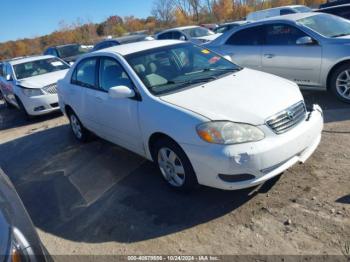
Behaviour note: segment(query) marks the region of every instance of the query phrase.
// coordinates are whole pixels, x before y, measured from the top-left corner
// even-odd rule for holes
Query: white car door
[[[96,76],[97,68],[97,64],[98,58],[92,57],[81,60],[73,72],[72,77],[69,84],[69,88],[65,88],[67,100],[69,100],[69,104],[73,106],[73,109],[85,127],[94,132],[98,134],[98,130],[99,126],[96,122],[97,115],[93,114],[94,110],[94,105],[95,101],[90,94],[93,90],[97,88],[97,80]]]
[[[97,89],[90,89],[86,91],[87,102],[86,106],[91,108],[87,110],[89,119],[94,122],[95,129],[97,130],[98,134],[107,140],[122,146],[130,150],[143,155],[144,151],[143,142],[138,119],[138,106],[140,102],[139,100],[130,98],[111,98],[108,92],[110,88],[120,86],[126,86],[130,88],[135,88],[127,73],[121,65],[115,58],[105,56],[99,57],[98,80],[98,85]]]
[[[219,53],[230,56],[233,62],[241,66],[250,68],[260,70],[261,64],[262,36],[261,32],[262,28],[260,25],[255,27],[251,27],[234,32],[226,41],[224,45],[220,46],[216,49]]]
[[[303,86],[320,86],[320,72],[322,56],[322,47],[316,42],[313,44],[297,44],[297,40],[303,37],[309,37],[306,33],[291,25],[278,23],[280,24],[274,24],[266,25],[265,36],[265,44],[262,50],[262,71],[274,74],[291,80]]]

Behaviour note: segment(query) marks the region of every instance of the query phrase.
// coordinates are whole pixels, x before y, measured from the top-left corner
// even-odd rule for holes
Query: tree
[[[165,25],[169,25],[173,22],[174,8],[173,4],[173,0],[157,0],[153,3],[153,7],[151,12],[154,17],[158,20]]]
[[[217,2],[215,1],[212,8],[213,8],[213,12],[218,22],[219,21],[224,21],[231,20],[233,17],[233,2],[230,0],[218,0]]]

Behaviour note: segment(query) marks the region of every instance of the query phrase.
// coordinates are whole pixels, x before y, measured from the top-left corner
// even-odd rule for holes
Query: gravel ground
[[[167,187],[152,164],[136,155],[100,139],[84,144],[76,142],[70,132],[67,120],[60,114],[42,117],[29,121],[20,116],[17,111],[0,106],[0,165],[14,183],[35,225],[44,244],[51,254],[91,254],[95,255],[106,254],[211,254],[290,255],[294,254],[321,255],[341,255],[343,247],[350,242],[350,106],[336,101],[326,93],[306,92],[305,96],[308,103],[318,102],[325,110],[326,121],[321,144],[313,156],[303,165],[296,165],[277,178],[259,188],[229,192],[203,187],[189,194],[176,193]]]

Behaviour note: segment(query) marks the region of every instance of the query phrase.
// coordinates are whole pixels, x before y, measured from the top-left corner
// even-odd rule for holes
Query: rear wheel
[[[193,189],[198,186],[198,181],[192,166],[188,158],[185,153],[177,143],[170,139],[163,138],[156,141],[153,151],[153,156],[154,160],[158,167],[164,179],[168,185],[177,190],[184,191],[189,191]]]
[[[342,65],[335,69],[331,76],[330,82],[330,86],[331,90],[336,97],[340,100],[347,103],[350,103],[350,63],[345,63],[347,64]]]
[[[76,139],[81,142],[85,142],[88,141],[89,133],[89,132],[82,124],[74,112],[70,112],[68,116],[69,116],[70,125],[73,133]]]

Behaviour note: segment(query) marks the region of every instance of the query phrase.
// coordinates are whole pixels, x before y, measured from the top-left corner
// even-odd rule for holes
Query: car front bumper
[[[270,179],[278,175],[296,163],[299,162],[303,163],[310,157],[320,143],[323,126],[323,114],[320,106],[314,105],[313,109],[309,114],[308,118],[298,125],[285,133],[278,135],[274,134],[266,125],[259,127],[265,131],[266,138],[258,142],[224,146],[211,144],[204,146],[181,144],[191,162],[198,179],[199,184],[226,190],[233,190],[252,187],[261,184]]]
[[[58,98],[57,94],[48,94],[50,95],[45,95],[30,97],[23,95],[20,98],[28,114],[33,116],[46,114],[59,110]]]

